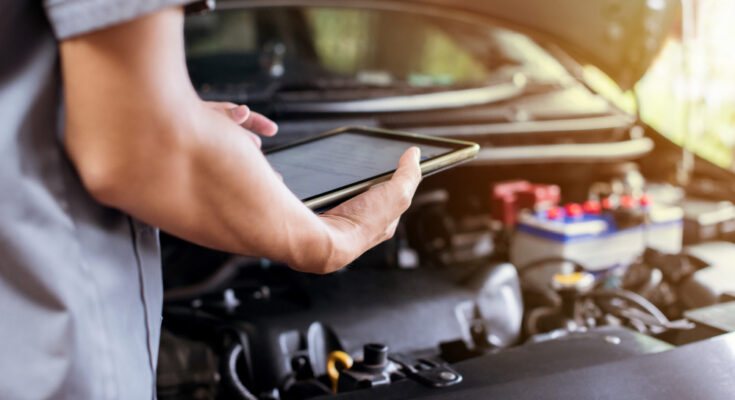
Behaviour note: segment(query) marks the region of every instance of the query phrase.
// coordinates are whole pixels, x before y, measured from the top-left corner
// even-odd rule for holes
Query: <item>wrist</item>
[[[292,260],[289,264],[292,268],[304,272],[324,274],[338,270],[356,258],[351,250],[357,242],[354,231],[356,227],[349,221],[341,217],[325,215],[315,216],[318,221],[318,230],[307,235],[305,240],[292,252]]]

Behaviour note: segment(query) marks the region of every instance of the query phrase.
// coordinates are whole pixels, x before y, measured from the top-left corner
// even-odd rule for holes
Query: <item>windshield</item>
[[[217,89],[230,91],[277,82],[288,87],[325,89],[358,86],[417,89],[438,89],[452,87],[474,87],[511,79],[519,71],[537,81],[557,81],[567,73],[553,58],[526,36],[490,25],[481,25],[405,12],[344,8],[304,7],[273,7],[248,9],[223,10],[186,19],[187,56],[192,79],[201,92]]]

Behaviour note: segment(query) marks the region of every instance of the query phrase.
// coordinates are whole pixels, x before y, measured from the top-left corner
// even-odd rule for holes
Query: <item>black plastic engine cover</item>
[[[713,397],[691,396],[703,385],[711,380],[683,379],[685,370],[692,376],[710,375],[708,364],[711,360],[713,368],[726,368],[720,363],[729,359],[731,370],[735,357],[728,347],[735,343],[735,337],[691,348],[687,347],[676,349],[664,342],[623,328],[606,327],[587,332],[575,333],[558,339],[525,345],[454,364],[453,368],[463,376],[463,382],[446,388],[431,388],[410,380],[399,381],[388,386],[323,397],[318,399],[360,400],[375,399],[385,400],[414,398],[451,400],[458,399],[634,399],[724,398],[728,385],[732,391],[735,381],[721,382],[708,393],[722,395]],[[689,390],[677,393],[673,388],[690,384]],[[651,386],[640,392],[645,385],[650,380]],[[670,371],[671,380],[663,380]],[[727,354],[714,354],[725,350]],[[657,392],[660,396],[651,396]]]
[[[366,268],[355,268],[335,274],[320,276],[293,273],[289,286],[271,287],[267,296],[252,297],[252,292],[234,290],[240,305],[229,311],[205,304],[202,309],[215,313],[247,334],[253,368],[246,380],[259,391],[281,386],[287,377],[296,375],[306,363],[312,375],[324,375],[327,355],[333,350],[342,350],[358,356],[364,344],[374,342],[387,343],[392,354],[431,349],[437,352],[441,343],[453,341],[464,341],[471,347],[470,323],[481,323],[501,347],[514,344],[520,334],[522,307],[517,275],[511,264],[492,264],[480,268],[458,284],[456,276],[437,270],[409,270]]]

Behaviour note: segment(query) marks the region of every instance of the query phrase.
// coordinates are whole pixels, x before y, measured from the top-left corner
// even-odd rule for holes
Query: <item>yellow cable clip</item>
[[[329,378],[332,383],[332,390],[337,394],[337,390],[339,375],[339,370],[337,367],[337,363],[339,362],[342,368],[340,369],[348,369],[352,367],[353,363],[352,357],[348,354],[342,351],[334,351],[329,354],[327,362],[327,374]]]

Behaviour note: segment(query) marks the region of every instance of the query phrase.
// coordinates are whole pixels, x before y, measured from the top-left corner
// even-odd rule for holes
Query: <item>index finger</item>
[[[259,113],[251,111],[249,117],[240,125],[249,130],[262,136],[272,136],[276,134],[278,130],[276,123]]]

